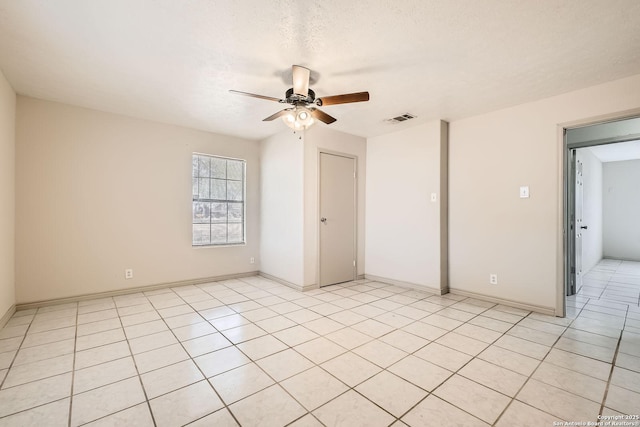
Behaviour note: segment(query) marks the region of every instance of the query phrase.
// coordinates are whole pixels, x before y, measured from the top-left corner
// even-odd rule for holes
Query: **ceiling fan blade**
[[[324,97],[317,99],[317,105],[321,106],[330,105],[359,102],[369,101],[369,92],[360,92],[356,93],[346,94]]]
[[[271,121],[284,115],[291,110],[289,109],[284,109],[286,110],[282,110],[262,120],[265,121]]]
[[[251,93],[233,90],[229,90],[229,92],[240,95],[257,98],[267,100],[278,102],[283,102],[281,99],[272,97],[255,94]]]
[[[310,74],[310,70],[304,67],[296,65],[292,65],[293,86],[293,90],[295,94],[307,97],[308,95]]]
[[[313,108],[310,109],[312,117],[323,122],[327,124],[330,124],[338,120],[320,110]]]

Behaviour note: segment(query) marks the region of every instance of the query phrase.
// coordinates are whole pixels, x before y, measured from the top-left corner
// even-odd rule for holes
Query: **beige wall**
[[[207,133],[18,96],[16,128],[15,188],[9,175],[0,188],[4,208],[16,192],[15,301],[21,303],[198,278],[261,270],[300,285],[314,280],[313,239],[313,195],[304,189],[314,184],[305,166],[314,162],[311,154],[286,131],[262,143]],[[640,108],[640,75],[450,123],[450,191],[449,240],[450,288],[554,309],[559,270],[561,181],[558,124]],[[428,202],[429,193],[441,190],[435,171],[441,171],[434,148],[439,121],[370,139],[366,148],[366,254],[366,273],[431,287],[439,282],[438,204]],[[190,239],[190,158],[193,151],[247,159],[247,246],[192,249]],[[11,100],[15,95],[4,79],[0,79],[0,148],[3,174],[13,166],[11,159]],[[316,138],[309,132],[312,147],[323,146],[336,151],[362,153],[360,139],[318,130]],[[9,275],[11,262],[1,275],[2,304],[10,306],[14,299]],[[399,192],[412,200],[406,210],[387,202]],[[531,199],[519,199],[518,186],[530,185]],[[14,230],[3,214],[0,231],[11,234]],[[499,285],[488,285],[489,273],[499,274]],[[135,278],[124,281],[124,268],[133,268]],[[11,244],[0,248],[12,256]],[[260,161],[264,170],[260,194]],[[344,140],[348,150],[333,143]],[[271,219],[282,216],[275,227]],[[259,263],[248,264],[253,255]]]
[[[0,70],[0,320],[15,303],[15,269],[14,265],[15,253],[15,131],[16,94]]]
[[[443,202],[441,190],[441,157],[443,148],[441,137],[446,130],[439,120],[380,136],[367,139],[366,260],[366,274],[434,289],[440,289],[442,276],[441,263],[442,252],[441,243],[441,206]],[[430,201],[431,193],[437,193],[437,202]]]
[[[260,271],[300,287],[304,284],[304,244],[303,221],[304,206],[303,191],[304,173],[303,169],[304,141],[300,134],[294,135],[288,129],[260,142],[261,180],[260,258]]]
[[[318,284],[318,226],[319,222],[318,213],[318,183],[319,175],[318,166],[319,162],[318,157],[319,150],[323,150],[350,155],[357,157],[357,257],[357,275],[363,275],[365,270],[365,199],[366,177],[366,139],[333,130],[319,122],[305,132],[304,157],[305,155],[304,168],[304,257],[305,261],[304,280],[306,286]]]
[[[640,74],[632,77],[482,115],[452,122],[450,129],[450,287],[455,290],[467,291],[553,309],[557,307],[556,293],[561,265],[561,183],[560,161],[561,149],[558,133],[559,124],[611,114],[640,107]],[[518,190],[521,185],[530,185],[530,199],[520,199]],[[491,286],[488,282],[490,273],[498,273],[499,284]]]
[[[16,151],[16,283],[17,303],[23,303],[156,284],[253,271],[259,266],[248,263],[251,256],[257,257],[259,249],[259,146],[256,142],[166,125],[20,96],[17,104]],[[191,154],[197,152],[247,159],[247,246],[191,248]],[[124,268],[134,268],[134,279],[124,280]]]

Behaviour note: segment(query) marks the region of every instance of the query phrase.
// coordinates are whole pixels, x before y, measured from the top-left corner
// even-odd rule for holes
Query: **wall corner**
[[[449,173],[448,169],[449,163],[449,123],[441,119],[440,124],[440,163],[439,174],[440,186],[439,190],[440,194],[440,209],[439,213],[440,221],[440,287],[442,294],[448,293],[449,287],[449,235],[448,216],[449,192],[448,177]]]

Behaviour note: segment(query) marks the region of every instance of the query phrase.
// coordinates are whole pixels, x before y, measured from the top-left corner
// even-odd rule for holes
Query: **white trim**
[[[549,307],[545,307],[522,303],[506,299],[492,297],[477,293],[453,289],[448,288],[448,291],[441,292],[440,288],[415,284],[413,283],[375,276],[366,274],[365,278],[369,280],[386,283],[401,287],[425,291],[434,293],[437,295],[445,295],[448,293],[469,297],[481,300],[500,304],[552,316],[556,314],[554,309]]]
[[[114,296],[123,295],[139,292],[149,291],[168,288],[208,283],[254,276],[259,275],[256,270],[251,272],[225,275],[201,278],[143,286],[96,293],[86,294],[76,296],[16,304],[16,310],[22,310],[44,306],[61,304]]]
[[[443,295],[447,293],[447,289],[442,290],[439,286],[429,286],[412,283],[383,277],[365,274],[365,279],[379,282],[386,283],[405,288],[413,289],[418,290],[425,291],[433,293],[437,295]]]
[[[231,160],[242,161],[246,163],[246,159],[231,157],[218,155],[216,154],[206,153],[194,151],[193,150],[192,154],[207,156],[212,157],[223,158],[221,159]]]
[[[191,166],[192,170],[191,183],[192,188],[189,190],[191,194],[191,218],[190,222],[191,232],[191,247],[199,249],[204,248],[220,247],[243,246],[247,246],[247,232],[246,228],[247,222],[247,160],[245,159],[235,158],[196,152],[192,152],[191,157]],[[241,162],[243,163],[243,198],[242,202],[243,206],[243,219],[242,223],[243,233],[243,241],[241,242],[217,244],[193,245],[193,228],[194,224],[193,209],[193,160],[194,156],[205,156],[211,158],[216,158]],[[225,182],[229,179],[225,178]]]
[[[16,306],[14,303],[0,319],[0,329],[4,327],[8,322],[16,311]]]
[[[522,303],[506,299],[488,296],[472,292],[454,289],[450,289],[451,294],[464,296],[485,301],[504,305],[525,310],[532,311],[543,314],[552,316],[556,316],[556,312],[554,308],[550,307],[546,307]]]
[[[302,292],[311,290],[318,289],[318,285],[314,284],[301,286],[272,275],[263,272],[259,272],[258,275],[265,278],[276,282]]]
[[[219,248],[226,248],[230,247],[247,246],[247,242],[242,242],[244,243],[230,244],[221,244],[217,245],[213,244],[203,245],[191,245],[192,249],[198,249]]]

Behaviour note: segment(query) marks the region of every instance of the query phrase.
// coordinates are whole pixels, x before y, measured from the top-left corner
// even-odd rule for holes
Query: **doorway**
[[[356,165],[357,158],[348,155],[329,152],[319,152],[319,255],[318,282],[320,287],[355,280],[356,276]]]
[[[627,161],[640,162],[640,117],[632,117],[564,129],[564,215],[565,245],[564,306],[566,312],[567,298],[577,294],[592,298],[600,298],[604,289],[599,276],[603,276],[602,272],[588,273],[593,269],[602,269],[612,256],[610,251],[606,251],[606,226],[614,221],[604,219],[609,210],[608,194],[604,187],[606,172],[615,168],[619,163]],[[596,209],[600,209],[599,217]],[[595,289],[596,284],[601,288]]]

